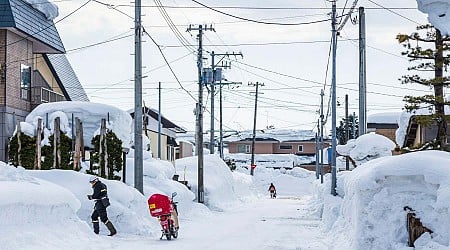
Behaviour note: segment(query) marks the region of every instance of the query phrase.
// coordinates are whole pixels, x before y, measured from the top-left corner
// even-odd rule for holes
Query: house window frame
[[[29,101],[31,96],[31,66],[26,65],[24,64],[20,64],[20,99]],[[27,74],[27,77],[25,77],[25,74]]]
[[[298,152],[303,152],[304,149],[303,145],[298,145]]]
[[[250,151],[251,148],[250,145],[246,144],[238,144],[237,147],[237,152],[240,153],[250,153],[251,149]],[[245,146],[244,150],[241,150],[243,146],[244,148]]]
[[[293,149],[293,145],[284,144],[280,144],[279,147],[280,150],[291,150]]]

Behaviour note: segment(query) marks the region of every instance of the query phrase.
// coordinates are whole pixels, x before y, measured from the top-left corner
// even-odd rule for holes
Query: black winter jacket
[[[107,196],[107,186],[103,183],[100,181],[98,181],[94,184],[93,189],[92,199],[97,200],[99,200]]]

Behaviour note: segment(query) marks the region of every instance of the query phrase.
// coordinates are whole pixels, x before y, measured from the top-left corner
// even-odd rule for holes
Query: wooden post
[[[101,122],[100,134],[99,143],[99,154],[100,172],[100,176],[106,178],[106,158],[107,160],[105,145],[106,147],[106,143],[104,144],[105,137],[106,131],[106,119],[102,119]],[[104,151],[105,153],[105,157],[103,158],[101,157]]]
[[[85,156],[84,141],[83,124],[80,119],[80,133],[81,147],[80,145],[81,149],[81,156],[83,163],[85,160]]]
[[[81,123],[78,117],[76,117],[75,120],[75,127],[76,131],[75,136],[74,157],[73,165],[73,169],[76,171],[80,170],[80,166],[81,148],[81,141],[80,134],[81,136],[80,127],[81,126],[80,123]],[[73,137],[72,140],[74,139]]]
[[[41,143],[42,137],[41,139],[42,131],[42,120],[40,117],[38,120],[37,129],[36,134],[37,132],[36,139],[36,155],[34,167],[35,170],[41,170]]]
[[[20,122],[18,122],[17,125],[17,132],[18,146],[17,155],[18,165],[21,166],[21,139],[20,141],[21,133],[21,129]]]
[[[61,157],[60,150],[60,118],[58,117],[56,117],[54,121],[54,146],[53,151],[54,157],[53,168],[55,168],[59,169],[60,167],[60,161]]]

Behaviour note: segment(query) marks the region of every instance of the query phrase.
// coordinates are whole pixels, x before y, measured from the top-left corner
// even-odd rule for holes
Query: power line
[[[245,18],[230,14],[208,6],[195,0],[190,0],[206,8],[221,14],[231,17],[241,20],[255,23],[262,24],[274,25],[291,26],[305,25],[318,23],[327,22],[331,20],[331,19],[320,20],[307,22],[291,23],[284,23],[270,22],[260,21],[252,19]]]
[[[81,9],[85,6],[90,2],[93,0],[89,0],[87,1],[79,7],[77,8],[73,11],[68,14],[57,21],[48,25],[44,27],[38,31],[24,37],[8,44],[1,46],[0,47],[0,48],[4,48],[12,45],[25,40],[48,29],[49,28],[54,26],[55,24],[60,22],[64,20],[72,15]]]
[[[393,8],[388,8],[381,5],[371,0],[367,0],[370,2],[392,13],[405,19],[418,25],[422,25],[421,24],[409,18],[398,13],[394,11],[393,12]]]
[[[197,100],[190,92],[186,90],[179,80],[177,76],[171,66],[164,54],[160,47],[152,37],[145,29],[143,26],[143,33],[147,34],[147,35],[152,41],[156,46],[161,54],[168,67],[176,80],[181,88],[195,101],[197,101]]]
[[[293,7],[295,6],[287,7],[265,7],[243,6],[210,6],[211,8],[218,9],[228,9],[251,10],[329,10],[329,7]],[[192,6],[166,5],[161,6],[165,8],[176,9],[202,9],[206,7],[200,6]],[[411,7],[389,7],[389,9],[396,10],[417,10],[417,8]],[[372,10],[383,10],[386,8],[378,7],[365,7],[365,9]],[[117,4],[116,7],[132,7],[135,5],[127,4]],[[142,8],[157,8],[160,6],[152,5],[141,5]],[[335,7],[339,10],[344,9],[344,7]]]

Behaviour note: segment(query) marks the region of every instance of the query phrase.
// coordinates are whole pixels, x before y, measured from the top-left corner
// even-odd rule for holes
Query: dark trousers
[[[95,204],[95,207],[93,212],[91,216],[92,222],[98,222],[98,218],[100,217],[100,220],[104,223],[106,223],[108,220],[106,209],[103,205],[99,204]]]

